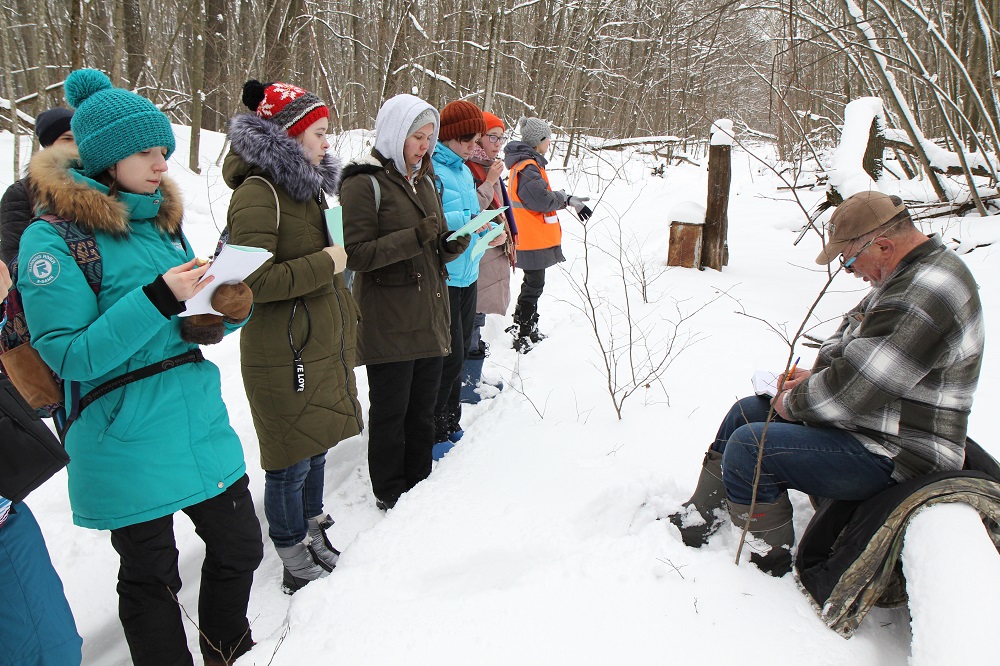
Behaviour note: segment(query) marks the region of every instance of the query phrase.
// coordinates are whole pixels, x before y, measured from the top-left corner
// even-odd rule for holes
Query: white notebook
[[[224,284],[234,284],[244,280],[268,260],[272,256],[271,252],[259,248],[227,244],[217,256],[209,269],[203,277],[202,282],[209,276],[214,276],[215,280],[200,292],[186,302],[186,310],[180,316],[188,316],[200,314],[222,314],[211,308],[211,299],[218,287]]]

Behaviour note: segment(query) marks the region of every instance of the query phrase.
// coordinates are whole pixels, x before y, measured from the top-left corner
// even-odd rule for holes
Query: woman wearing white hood
[[[460,256],[470,243],[470,235],[450,241],[431,164],[440,124],[438,111],[421,99],[406,94],[393,97],[380,108],[376,121],[374,148],[368,158],[348,165],[343,172],[340,189],[348,267],[357,272],[352,290],[362,312],[358,335],[358,365],[366,365],[369,384],[370,412],[368,417],[370,478],[377,505],[382,511],[393,507],[400,496],[430,474],[435,433],[434,412],[444,356],[450,352],[450,315],[445,264]]]

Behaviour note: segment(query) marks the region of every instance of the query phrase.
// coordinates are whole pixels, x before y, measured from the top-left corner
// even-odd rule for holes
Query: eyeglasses
[[[860,255],[877,240],[883,236],[876,236],[863,245],[862,247],[849,258],[845,260],[842,253],[840,256],[841,267],[849,273],[853,273],[852,266]]]
[[[504,137],[501,135],[494,135],[486,134],[483,138],[494,144],[500,143],[504,141]]]

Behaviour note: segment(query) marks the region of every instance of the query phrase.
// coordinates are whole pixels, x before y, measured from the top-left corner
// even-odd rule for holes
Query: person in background
[[[24,230],[35,217],[34,204],[29,177],[26,175],[9,186],[0,201],[0,259],[9,265],[17,258],[21,236]],[[56,144],[60,147],[75,148],[75,143],[70,123],[73,113],[70,109],[58,107],[41,112],[35,120],[35,133],[43,150]]]
[[[65,381],[68,405],[80,402],[81,410],[64,436],[69,457],[68,486],[74,522],[83,527],[111,530],[111,543],[121,558],[118,578],[119,614],[134,665],[192,664],[177,596],[181,586],[173,526],[174,512],[186,512],[205,545],[198,607],[200,646],[206,665],[229,664],[253,646],[247,611],[253,575],[262,558],[261,534],[249,487],[242,447],[223,402],[219,369],[186,337],[179,317],[189,300],[210,283],[182,231],[182,195],[165,174],[175,141],[169,118],[149,100],[113,86],[107,76],[94,69],[72,71],[64,85],[67,102],[76,110],[71,123],[79,155],[50,148],[35,154],[28,168],[38,211],[58,216],[92,234],[101,258],[102,276],[99,289],[94,290],[58,228],[46,220],[35,220],[21,237],[17,281],[33,346],[47,365]],[[243,325],[252,305],[248,294],[223,305],[216,296],[224,292],[239,295],[241,287],[222,285],[211,302],[223,315],[219,324],[231,333]],[[109,381],[121,382],[87,406],[87,393]],[[141,368],[154,370],[142,378],[132,374]]]
[[[339,442],[361,432],[363,425],[354,372],[358,316],[356,305],[341,276],[348,262],[345,248],[330,244],[326,230],[324,193],[333,194],[340,175],[340,161],[327,153],[328,108],[316,95],[281,81],[265,85],[252,79],[244,85],[242,100],[252,113],[237,114],[229,123],[230,153],[224,161],[223,176],[233,191],[227,222],[231,243],[266,249],[274,255],[246,279],[254,293],[255,310],[241,334],[241,365],[244,384],[260,446],[261,466],[265,471],[264,505],[269,535],[283,564],[282,588],[289,595],[311,581],[329,574],[340,556],[324,533],[334,522],[323,509],[326,452]]]
[[[444,360],[435,413],[436,436],[435,459],[441,458],[463,435],[460,424],[461,406],[462,369],[471,344],[476,308],[480,256],[473,257],[471,246],[449,268],[448,290],[451,314],[450,353]],[[465,100],[448,103],[441,111],[440,141],[434,151],[433,160],[447,226],[454,231],[462,228],[481,211],[473,177],[465,163],[486,127],[481,110],[475,105]],[[501,246],[506,237],[502,234],[490,243]],[[481,234],[489,230],[488,225],[475,232]]]
[[[10,500],[0,496],[0,640],[7,663],[29,666],[78,666],[82,660],[82,643],[60,579],[51,562],[43,536],[37,522],[25,503],[12,504]],[[6,264],[0,261],[0,294],[6,295],[12,284]]]
[[[448,242],[449,232],[435,183],[431,157],[437,143],[439,114],[430,104],[414,96],[401,94],[383,103],[376,118],[374,145],[368,157],[345,168],[339,194],[343,209],[344,235],[349,267],[357,272],[353,288],[362,316],[359,331],[358,362],[366,366],[370,397],[368,455],[370,477],[377,508],[383,511],[393,508],[402,496],[430,474],[435,431],[434,416],[443,359],[450,349],[450,310],[446,290],[448,274],[445,264],[458,258],[469,245],[469,235]]]
[[[481,329],[485,324],[487,314],[506,315],[510,300],[510,279],[515,260],[516,227],[505,184],[501,178],[504,166],[498,155],[503,146],[505,127],[500,118],[490,112],[483,112],[486,130],[477,143],[466,163],[473,176],[481,209],[485,210],[506,207],[503,220],[506,239],[503,244],[488,248],[481,257],[477,285],[477,308],[470,347],[465,363],[462,393],[462,402],[477,403],[480,398],[477,389],[481,381],[483,362],[488,354],[488,345],[481,337]]]
[[[545,285],[545,269],[565,260],[561,246],[562,229],[556,211],[571,206],[585,222],[593,213],[585,203],[589,198],[575,196],[551,189],[545,169],[547,161],[544,155],[551,145],[551,130],[547,122],[538,118],[521,118],[519,125],[521,141],[512,141],[506,146],[504,162],[510,170],[509,191],[518,232],[517,249],[517,267],[525,271],[513,318],[513,326],[508,329],[514,336],[513,348],[520,353],[526,353],[545,337],[538,329],[538,302]]]

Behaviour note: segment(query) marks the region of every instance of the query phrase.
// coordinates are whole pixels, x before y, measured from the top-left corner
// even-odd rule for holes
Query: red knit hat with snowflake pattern
[[[244,83],[242,100],[246,106],[260,117],[279,124],[292,137],[299,135],[320,118],[329,118],[329,109],[317,96],[299,87],[281,82],[263,84],[255,80],[251,80]]]

